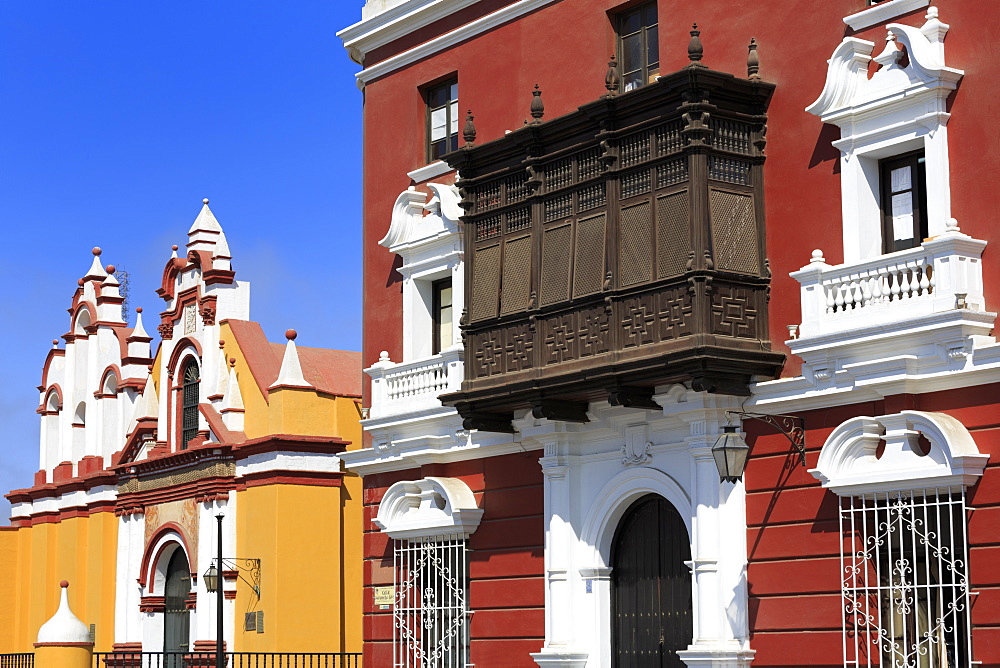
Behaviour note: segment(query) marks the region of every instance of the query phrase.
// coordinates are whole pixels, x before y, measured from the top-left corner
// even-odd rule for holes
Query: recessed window
[[[183,374],[182,407],[182,428],[181,449],[187,449],[191,440],[197,436],[199,424],[198,413],[200,376],[197,363],[193,358],[185,364]]]
[[[879,163],[883,220],[883,252],[892,252],[919,246],[928,235],[925,164],[923,150],[883,160]]]
[[[437,354],[452,344],[453,335],[452,280],[448,278],[434,282],[432,286],[433,298],[432,310],[433,322],[433,333],[432,354]]]
[[[458,87],[456,78],[431,87],[426,90],[428,147],[427,154],[427,162],[434,162],[447,153],[458,149]]]
[[[623,12],[617,15],[618,50],[619,60],[622,73],[623,91],[629,91],[652,82],[659,74],[657,5],[654,1]]]

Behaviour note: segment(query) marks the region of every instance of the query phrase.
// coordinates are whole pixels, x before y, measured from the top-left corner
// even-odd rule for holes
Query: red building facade
[[[659,2],[406,0],[366,3],[361,21],[338,34],[357,63],[364,96],[364,283],[369,447],[344,458],[365,480],[366,532],[365,652],[372,665],[956,666],[1000,663],[995,567],[998,541],[990,519],[998,500],[992,389],[1000,379],[1000,348],[992,337],[1000,266],[989,260],[998,195],[984,183],[998,143],[988,123],[998,110],[983,37],[1000,26],[1000,11],[962,0],[938,9],[925,0],[734,4],[714,1],[678,6]],[[717,439],[726,424],[740,425],[751,453],[740,482],[719,482]],[[747,414],[792,416],[782,433]],[[804,443],[805,466],[789,440]]]

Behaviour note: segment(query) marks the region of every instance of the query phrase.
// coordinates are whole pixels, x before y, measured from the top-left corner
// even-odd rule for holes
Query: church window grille
[[[191,358],[184,367],[183,375],[182,404],[182,428],[181,449],[187,449],[191,440],[197,436],[199,425],[199,400],[200,376],[197,362]]]

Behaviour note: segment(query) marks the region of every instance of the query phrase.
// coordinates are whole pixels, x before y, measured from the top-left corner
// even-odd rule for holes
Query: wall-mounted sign
[[[377,586],[373,588],[374,592],[374,604],[382,609],[389,609],[393,602],[395,592],[393,586]]]

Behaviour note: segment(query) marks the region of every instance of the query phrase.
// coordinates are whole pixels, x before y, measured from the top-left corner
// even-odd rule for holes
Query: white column
[[[711,450],[726,419],[723,407],[705,407],[700,416],[695,412],[683,418],[689,423],[691,435],[686,439],[691,457],[694,507],[691,566],[693,583],[693,641],[690,647],[677,653],[688,667],[697,668],[746,667],[752,661],[754,652],[748,648],[746,626],[747,592],[745,584],[746,550],[745,498],[742,484],[722,483]]]
[[[572,586],[576,580],[572,576],[572,552],[577,536],[572,524],[571,474],[566,455],[565,434],[551,434],[543,438],[545,455],[540,461],[544,477],[545,509],[545,548],[546,604],[545,615],[546,641],[541,651],[532,655],[537,665],[544,667],[582,668],[586,665],[587,653],[572,651],[574,611]]]

